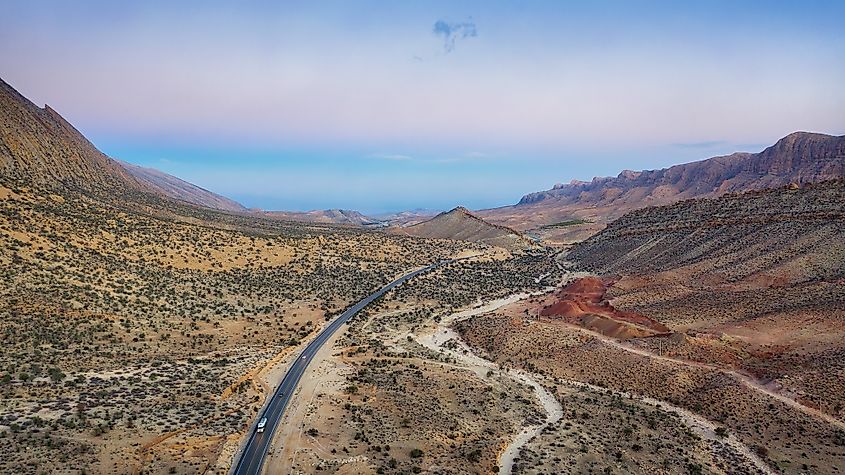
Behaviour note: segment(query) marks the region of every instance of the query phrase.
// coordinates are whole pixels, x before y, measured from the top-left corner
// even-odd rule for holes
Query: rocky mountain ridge
[[[655,170],[636,171],[626,170],[615,177],[598,177],[589,182],[577,181],[555,185],[552,189],[525,195],[516,205],[480,211],[481,217],[519,229],[526,229],[567,219],[584,218],[601,223],[606,223],[634,209],[671,203],[685,199],[701,197],[714,197],[727,193],[780,187],[792,183],[804,184],[845,177],[845,137],[796,131],[759,153],[737,153]]]
[[[77,130],[48,105],[41,109],[24,97],[0,78],[0,170],[3,176],[22,183],[28,183],[49,187],[69,187],[85,189],[125,189],[140,190],[144,187],[119,164],[98,150]]]
[[[130,174],[147,188],[158,192],[166,196],[172,197],[189,203],[218,210],[236,212],[246,212],[246,208],[236,201],[229,199],[174,176],[165,173],[155,169],[141,166],[122,161],[118,161]]]
[[[375,225],[378,221],[351,210],[320,210],[309,212],[297,212],[248,210],[240,203],[158,170],[114,159],[103,153],[57,112],[49,106],[38,107],[0,78],[0,176],[5,182],[58,190],[71,189],[112,199],[121,196],[146,209],[148,201],[174,200],[176,204],[186,204],[231,213],[246,213],[264,217],[319,224]]]

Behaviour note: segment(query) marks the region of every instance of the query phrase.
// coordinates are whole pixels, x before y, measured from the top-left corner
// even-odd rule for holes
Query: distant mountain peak
[[[469,215],[473,215],[471,211],[465,207],[463,206],[458,206],[447,212],[446,213],[446,214],[453,213],[460,213]]]
[[[458,206],[449,211],[441,213],[430,219],[395,231],[405,234],[427,238],[460,240],[478,242],[511,250],[526,249],[535,245],[529,238],[514,230],[501,225],[490,223],[479,217],[463,206]]]

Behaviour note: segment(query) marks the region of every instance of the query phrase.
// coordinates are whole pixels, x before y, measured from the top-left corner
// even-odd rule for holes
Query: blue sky
[[[50,103],[110,156],[166,171],[255,207],[278,209],[349,208],[375,212],[412,208],[489,207],[512,203],[525,193],[551,187],[554,183],[617,174],[620,170],[656,168],[738,150],[757,151],[796,129],[845,134],[845,2],[713,1],[687,2],[492,2],[158,2],[52,2],[6,1],[0,23],[0,76],[38,104]]]

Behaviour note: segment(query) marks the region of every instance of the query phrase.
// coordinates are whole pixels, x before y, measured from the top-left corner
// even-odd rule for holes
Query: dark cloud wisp
[[[444,44],[444,49],[445,53],[449,53],[453,51],[455,47],[456,41],[472,37],[478,37],[476,24],[471,20],[463,22],[448,22],[443,20],[439,20],[435,22],[432,30],[434,34],[443,38]]]

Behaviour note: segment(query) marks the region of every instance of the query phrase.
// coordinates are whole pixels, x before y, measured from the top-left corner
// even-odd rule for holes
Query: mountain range
[[[479,211],[477,215],[497,223],[524,230],[569,220],[587,220],[586,226],[594,230],[634,209],[667,204],[690,198],[714,197],[727,193],[778,187],[794,183],[818,182],[845,176],[845,137],[796,131],[759,153],[737,153],[655,170],[637,171],[625,170],[615,177],[598,177],[589,182],[573,181],[567,184],[558,184],[549,190],[527,194],[515,205]]]
[[[528,231],[545,240],[571,242],[580,241],[601,230],[609,222],[634,209],[667,204],[690,198],[715,197],[728,193],[823,181],[845,176],[845,137],[796,131],[759,153],[737,153],[655,170],[635,171],[625,170],[615,177],[598,177],[589,182],[574,181],[556,185],[549,190],[527,194],[515,205],[477,211],[472,213],[453,210],[435,222],[454,228],[455,223],[444,218],[468,215],[475,219],[461,219],[472,225],[454,235],[475,235],[477,220],[483,219],[509,230]],[[123,193],[150,194],[225,212],[254,214],[269,218],[307,222],[367,226],[395,225],[413,227],[432,217],[436,212],[420,209],[372,219],[354,210],[270,211],[248,209],[235,201],[160,171],[115,160],[102,153],[65,119],[49,106],[39,108],[0,79],[0,170],[5,176],[50,186],[66,186],[88,190],[119,190]],[[434,237],[443,233],[432,232],[431,225],[407,232]],[[485,230],[480,239],[489,239]]]

